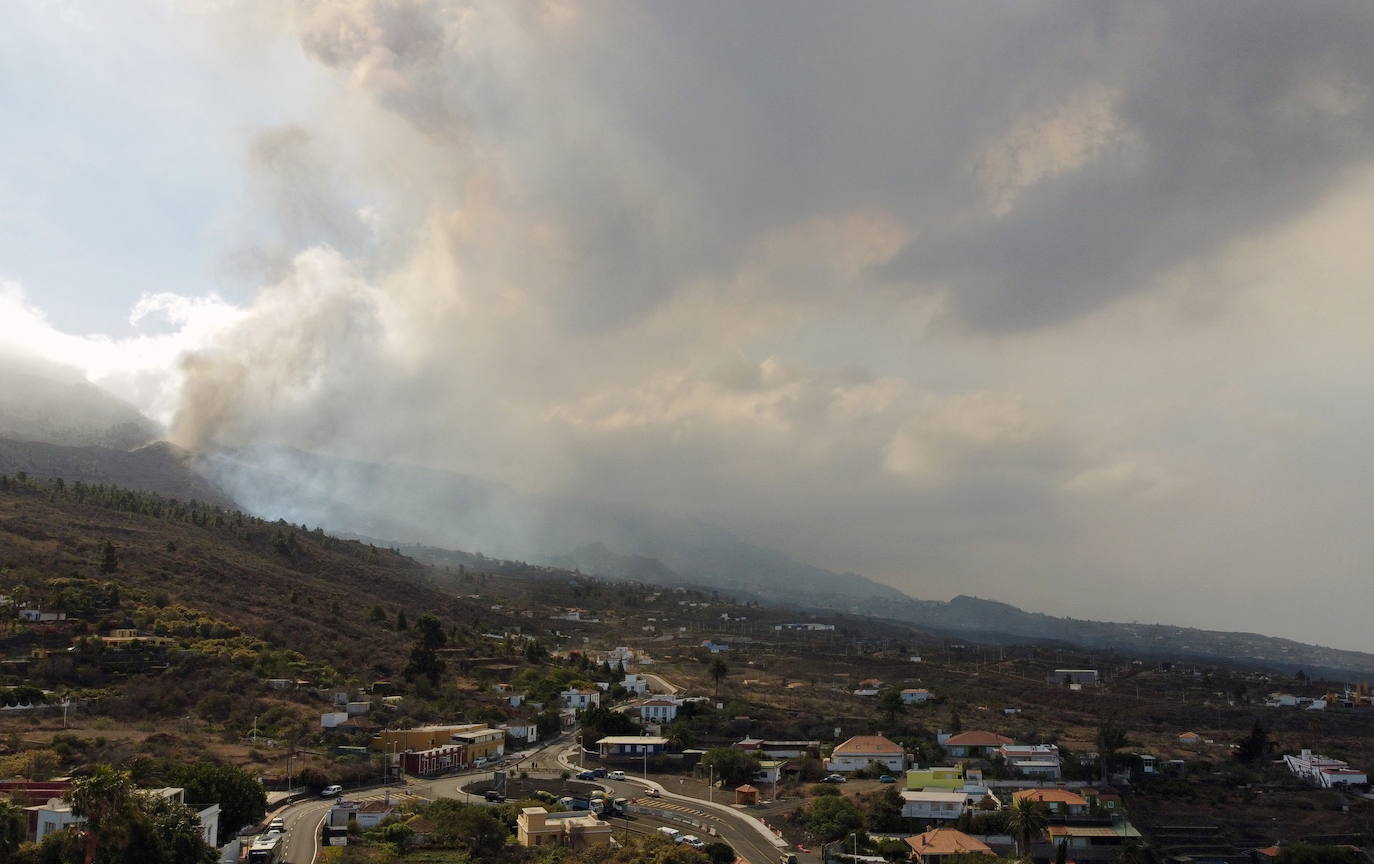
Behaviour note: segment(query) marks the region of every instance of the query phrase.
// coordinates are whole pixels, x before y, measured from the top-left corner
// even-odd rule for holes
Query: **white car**
[[[685,835],[678,839],[678,842],[696,849],[704,849],[706,844],[701,839],[695,835]]]
[[[283,818],[278,817],[271,820],[268,826],[268,833],[285,833],[285,824]]]
[[[324,788],[321,793],[322,797],[335,797],[341,795],[343,790],[341,786],[336,784],[337,785],[331,785]]]
[[[609,773],[609,779],[616,780],[625,780],[626,776],[624,770],[614,770]]]

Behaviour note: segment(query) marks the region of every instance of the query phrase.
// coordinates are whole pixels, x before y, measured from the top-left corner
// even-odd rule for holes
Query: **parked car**
[[[487,790],[484,794],[485,800],[498,803],[503,802],[505,799],[503,795],[498,791],[493,789],[494,790]]]
[[[831,774],[823,778],[821,782],[826,783],[847,783],[847,778],[840,774]]]
[[[324,788],[321,793],[322,797],[336,797],[342,794],[342,787],[336,784],[334,785],[330,785]]]
[[[879,777],[878,779],[880,783],[888,784],[896,782],[896,778],[892,775],[884,774]]]
[[[696,849],[704,849],[706,844],[701,839],[695,835],[685,835],[680,838],[678,842]]]
[[[585,770],[580,772],[576,775],[576,779],[583,780],[591,780],[596,778],[596,774],[591,770]]]
[[[594,777],[601,778],[605,778],[607,775],[607,769],[599,767],[592,770]]]
[[[616,780],[624,780],[626,777],[624,770],[616,770],[609,773],[609,779]]]

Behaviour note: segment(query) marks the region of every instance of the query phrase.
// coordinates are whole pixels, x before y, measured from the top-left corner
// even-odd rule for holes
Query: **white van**
[[[657,829],[658,832],[668,839],[676,843],[680,832],[676,829],[665,826]]]
[[[616,780],[625,780],[626,776],[624,770],[614,770],[609,773],[609,779]]]

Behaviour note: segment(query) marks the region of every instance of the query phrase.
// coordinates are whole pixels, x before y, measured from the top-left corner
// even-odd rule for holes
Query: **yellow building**
[[[517,819],[518,839],[519,844],[526,847],[547,846],[563,846],[578,850],[609,844],[612,831],[610,824],[585,811],[577,811],[550,814],[542,807],[524,807]]]
[[[466,762],[471,763],[504,755],[505,731],[481,726],[467,730],[453,733],[451,737],[452,743],[463,744],[466,749]]]
[[[435,725],[397,730],[383,730],[374,737],[369,745],[372,750],[387,753],[399,753],[409,751],[422,751],[452,744],[454,734],[463,733],[488,728],[483,724],[451,724],[447,725]]]

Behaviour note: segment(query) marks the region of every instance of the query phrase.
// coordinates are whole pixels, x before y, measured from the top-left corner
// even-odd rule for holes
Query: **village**
[[[156,591],[81,579],[11,581],[0,587],[5,624],[0,713],[11,729],[0,792],[23,811],[24,841],[38,848],[84,823],[69,801],[74,782],[60,755],[66,741],[86,752],[120,725],[137,734],[104,751],[135,760],[164,735],[177,751],[236,765],[262,788],[262,810],[246,825],[225,818],[214,795],[165,782],[175,772],[150,775],[144,793],[187,804],[224,862],[362,860],[361,855],[439,854],[463,842],[444,828],[445,807],[479,808],[494,813],[513,856],[662,842],[721,861],[940,861],[951,854],[1055,860],[1255,864],[1288,849],[1360,847],[1373,809],[1366,772],[1374,714],[1367,686],[1241,666],[1014,643],[986,644],[870,617],[746,604],[710,591],[613,582],[515,562],[486,561],[479,572],[436,568],[430,579],[450,586],[477,626],[459,627],[456,612],[364,604],[359,617],[403,659],[347,664],[366,653],[336,641],[317,659],[249,638],[233,623],[164,600]],[[194,693],[213,668],[228,669],[246,701]],[[146,693],[136,714],[119,692]]]

